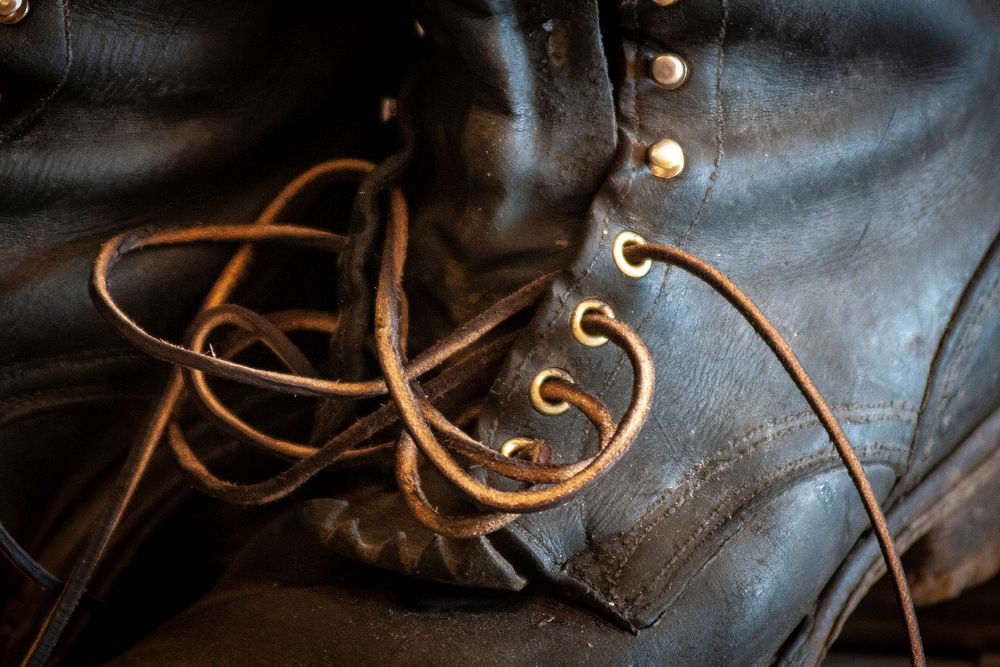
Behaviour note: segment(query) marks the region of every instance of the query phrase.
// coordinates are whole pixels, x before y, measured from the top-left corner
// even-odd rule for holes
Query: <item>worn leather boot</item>
[[[382,157],[385,133],[379,118],[379,97],[398,88],[400,72],[393,49],[370,49],[375,31],[403,44],[412,29],[362,6],[291,8],[276,2],[223,3],[83,2],[32,0],[4,19],[9,3],[0,3],[0,237],[0,521],[21,548],[48,569],[28,582],[5,562],[0,570],[0,664],[20,662],[73,565],[128,449],[163,384],[166,369],[112,335],[92,306],[87,287],[95,253],[106,238],[126,229],[181,224],[241,224],[255,217],[286,181],[330,154]],[[98,619],[115,618],[119,639],[132,642],[203,586],[188,565],[210,561],[220,539],[203,539],[176,549],[142,539],[159,521],[194,503],[184,518],[230,514],[229,521],[251,524],[255,518],[193,499],[166,451],[154,460],[140,506],[132,507],[83,606],[83,620],[99,608]],[[114,287],[132,313],[161,335],[180,337],[232,249],[201,246],[147,253],[121,272]],[[265,309],[271,293],[317,283],[316,271],[278,253],[267,257],[266,278],[244,295]],[[117,598],[133,611],[121,614],[104,597],[123,569],[151,549],[161,555],[149,565],[155,575],[124,585],[134,593]],[[335,187],[303,204],[320,217],[329,206],[349,207],[354,188]],[[300,290],[299,304],[334,308],[337,299]],[[22,569],[31,566],[5,541],[4,549]],[[371,72],[354,66],[359,53],[368,53]],[[207,526],[201,534],[234,537]]]
[[[360,222],[346,238],[294,225],[137,232],[112,239],[99,255],[93,281],[96,305],[114,328],[142,350],[188,370],[175,382],[227,432],[299,460],[263,483],[234,484],[213,474],[175,400],[162,399],[142,439],[152,451],[162,438],[198,489],[240,505],[286,498],[328,465],[366,466],[282,514],[248,544],[215,589],[120,658],[123,664],[187,663],[598,664],[814,664],[821,659],[853,605],[883,572],[879,545],[906,601],[889,533],[900,549],[961,516],[962,503],[1000,476],[1000,311],[997,95],[998,11],[985,3],[898,2],[869,5],[638,0],[626,3],[425,3],[417,17],[425,34],[424,61],[400,102],[403,150],[378,168],[340,161],[329,168],[364,173]],[[341,320],[265,317],[209,299],[182,346],[148,335],[108,280],[150,247],[217,241],[281,241],[341,253]],[[362,405],[353,423],[324,402],[309,442],[292,442],[257,432],[204,390],[204,373],[258,387]],[[208,337],[223,324],[248,332],[228,352],[262,340],[290,372],[258,370],[207,348]],[[323,328],[332,334],[337,382],[318,378],[287,332]],[[41,632],[34,655],[50,652],[53,633]],[[370,345],[359,345],[358,326],[372,331]],[[132,457],[127,480],[143,472]],[[389,393],[386,407],[364,402]]]

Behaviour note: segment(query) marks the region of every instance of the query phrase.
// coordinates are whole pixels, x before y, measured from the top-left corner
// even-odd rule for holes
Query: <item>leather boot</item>
[[[997,14],[983,3],[907,2],[815,8],[810,4],[638,0],[626,3],[426,3],[419,15],[428,55],[400,120],[415,132],[400,164],[376,170],[388,219],[374,304],[353,311],[370,316],[384,386],[346,390],[298,371],[278,377],[166,345],[126,318],[98,280],[119,257],[147,245],[171,245],[195,237],[154,233],[107,244],[97,265],[98,305],[115,328],[148,353],[202,373],[325,398],[389,395],[405,426],[389,446],[373,445],[354,432],[384,424],[367,416],[305,458],[274,485],[224,486],[188,454],[179,427],[167,435],[181,465],[204,491],[239,502],[257,503],[293,490],[287,480],[342,444],[395,460],[396,485],[381,480],[379,465],[282,515],[250,543],[217,588],[121,658],[123,663],[192,662],[639,664],[817,663],[863,592],[881,575],[879,504],[899,548],[912,544],[998,475],[1000,223],[997,219]],[[434,409],[461,380],[484,375],[508,331],[495,323],[541,298],[508,351],[485,400],[474,404],[476,442],[451,427],[467,421],[462,400]],[[195,324],[230,316],[293,359],[283,337],[252,317],[215,309]],[[398,180],[413,204],[405,301],[400,292],[407,219]],[[333,247],[338,242],[296,226],[281,238]],[[204,238],[251,241],[265,236],[215,227]],[[446,363],[458,346],[474,352]]]
[[[0,624],[0,663],[18,663],[76,559],[130,445],[163,383],[166,370],[112,335],[91,304],[87,287],[95,253],[105,239],[123,230],[184,224],[238,224],[254,218],[284,183],[331,153],[383,157],[379,97],[398,88],[399,75],[392,49],[371,50],[373,30],[387,36],[400,32],[393,22],[362,7],[291,8],[275,2],[226,3],[76,2],[33,0],[0,24],[0,168],[4,181],[0,203],[0,521],[21,546],[48,570],[47,592],[4,564],[0,577],[3,614]],[[121,272],[114,287],[131,312],[160,335],[180,337],[231,248],[195,246],[146,254]],[[134,507],[84,605],[84,615],[115,607],[103,602],[108,586],[140,552],[134,551],[157,520],[194,501],[165,451],[155,460],[142,510]],[[208,560],[210,540],[198,548],[153,550],[175,557],[154,561],[157,575],[132,588],[131,614],[113,614],[132,641],[159,623],[172,606],[189,604],[192,587],[204,589],[187,565]],[[266,282],[247,296],[264,308],[272,291],[318,282],[318,277],[277,253],[268,258]],[[353,191],[335,188],[312,202],[312,211],[349,207]],[[302,289],[300,304],[335,308],[335,297],[311,303]],[[366,53],[376,76],[355,66],[357,54]],[[222,506],[213,500],[193,513],[208,518]],[[229,522],[252,524],[243,512]]]

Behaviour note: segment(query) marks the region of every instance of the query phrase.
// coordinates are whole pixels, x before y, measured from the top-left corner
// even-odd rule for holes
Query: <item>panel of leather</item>
[[[538,2],[437,0],[421,4],[419,17],[426,30],[428,55],[421,78],[417,113],[425,150],[417,159],[410,257],[406,272],[412,284],[415,318],[422,322],[416,343],[425,345],[535,277],[568,264],[585,230],[581,222],[612,161],[615,143],[615,121],[611,89],[601,43],[597,2]]]
[[[0,178],[0,327],[5,333],[0,359],[9,361],[98,343],[107,333],[89,304],[86,289],[91,260],[101,240],[122,229],[143,224],[248,223],[284,182],[304,168],[331,155],[371,151],[369,138],[378,124],[378,88],[391,85],[397,69],[376,83],[356,62],[357,54],[371,53],[371,66],[380,67],[384,55],[363,39],[375,19],[371,11],[353,7],[284,7],[272,2],[172,3],[169,9],[156,2],[63,3],[54,1],[35,2],[24,21],[0,30],[0,66],[5,74],[0,102]],[[160,294],[160,299],[131,300],[141,316],[153,314],[164,329],[186,316],[204,285],[197,269],[207,276],[216,266],[197,249],[184,259],[178,253],[155,253],[136,292]],[[119,286],[126,297],[137,276],[133,274]],[[356,96],[357,104],[341,104],[344,89]],[[384,27],[392,38],[395,24]],[[61,332],[73,330],[71,341]]]
[[[994,241],[963,296],[941,346],[930,377],[922,415],[913,453],[914,470],[924,469],[940,461],[956,437],[963,437],[989,416],[996,397],[1000,395],[1000,315],[1000,236]],[[907,484],[916,484],[915,480],[907,479]]]
[[[17,25],[0,25],[0,405],[0,519],[28,549],[59,576],[66,576],[120,458],[135,436],[166,368],[136,356],[111,332],[92,307],[87,289],[92,262],[101,242],[119,231],[144,225],[249,224],[287,181],[317,161],[345,155],[379,158],[384,152],[378,97],[396,89],[406,62],[395,55],[412,40],[410,20],[359,3],[195,2],[33,0],[29,14]],[[159,334],[177,340],[231,248],[219,246],[140,254],[113,277],[113,287],[130,311]],[[52,597],[3,568],[0,586],[5,604],[0,622],[0,640],[14,659]],[[267,311],[277,291],[303,276],[276,261],[262,263],[242,294]],[[174,500],[187,494],[174,465],[156,462],[150,486],[174,484]],[[137,507],[129,519],[148,531],[171,505],[162,501],[158,507]],[[344,226],[331,215],[316,224]]]
[[[575,344],[568,327],[571,310],[584,298],[599,297],[641,333],[656,358],[657,386],[654,409],[635,446],[608,476],[565,507],[524,517],[510,531],[552,582],[585,598],[629,626],[645,627],[661,619],[686,617],[710,637],[738,626],[743,637],[761,636],[755,650],[774,649],[788,635],[865,526],[860,504],[847,487],[821,480],[821,475],[839,476],[832,447],[777,361],[752,330],[722,298],[683,272],[656,266],[640,283],[619,273],[611,259],[611,240],[625,228],[653,241],[678,245],[714,263],[749,294],[782,331],[840,418],[885,499],[908,468],[921,477],[930,460],[910,461],[910,448],[930,368],[962,295],[997,232],[998,189],[992,164],[1000,153],[995,113],[997,25],[973,6],[925,2],[823,5],[729,0],[686,0],[668,8],[640,0],[623,4],[625,73],[618,87],[618,163],[591,207],[581,251],[513,355],[481,420],[481,436],[497,445],[512,436],[539,436],[554,444],[561,461],[594,452],[595,437],[578,416],[541,417],[529,406],[527,385],[541,368],[560,367],[620,412],[628,400],[631,378],[623,357],[609,346],[595,350]],[[682,176],[666,181],[652,177],[644,165],[645,147],[666,135],[682,143],[688,160]],[[664,49],[682,54],[692,69],[690,81],[679,91],[662,91],[647,77],[647,59]],[[746,585],[762,544],[781,553],[781,576]],[[764,516],[742,546],[728,537],[749,516]],[[808,499],[828,497],[839,519],[824,516]],[[941,456],[963,436],[959,429],[931,447]],[[771,522],[795,509],[800,507],[804,521]]]
[[[567,265],[580,241],[586,212],[613,159],[616,141],[616,121],[596,2],[538,2],[434,0],[418,5],[418,19],[425,32],[427,59],[420,67],[413,112],[419,130],[420,146],[406,189],[413,208],[406,275],[412,317],[411,346],[416,349],[429,345],[496,300],[542,274]],[[315,535],[332,551],[389,570],[433,580],[485,588],[520,589],[527,583],[513,565],[495,551],[491,536],[470,546],[458,540],[436,538],[405,509],[399,495],[380,481],[359,481],[335,492],[327,514],[317,509],[309,514]],[[431,472],[428,483],[436,502],[458,514],[470,508]]]

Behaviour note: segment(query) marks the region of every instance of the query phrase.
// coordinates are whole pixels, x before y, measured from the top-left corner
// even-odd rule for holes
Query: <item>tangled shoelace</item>
[[[248,270],[255,243],[276,242],[332,253],[344,250],[346,237],[319,229],[277,223],[277,218],[300,191],[322,178],[339,175],[362,179],[376,167],[366,161],[343,159],[319,164],[290,183],[252,225],[224,225],[126,232],[105,243],[95,263],[91,287],[96,307],[121,335],[148,354],[175,366],[141,439],[133,446],[105,511],[23,664],[44,665],[85,591],[99,561],[159,442],[165,438],[180,466],[201,491],[223,500],[244,505],[268,503],[289,495],[321,470],[395,455],[395,474],[400,492],[416,518],[436,533],[462,539],[494,532],[526,513],[541,511],[566,502],[602,476],[631,446],[643,425],[654,398],[654,363],[640,337],[625,323],[599,311],[587,311],[581,322],[588,334],[606,337],[625,352],[633,369],[633,386],[630,404],[618,421],[602,403],[571,383],[553,377],[540,386],[542,398],[575,406],[596,426],[600,447],[594,456],[568,465],[551,463],[551,447],[541,440],[520,439],[517,449],[500,453],[468,435],[460,426],[476,409],[452,421],[434,405],[441,397],[461,387],[472,371],[504,356],[514,334],[488,336],[509,319],[540,301],[553,276],[542,276],[498,302],[410,360],[406,352],[408,310],[402,284],[407,245],[408,210],[402,192],[393,185],[387,193],[389,203],[384,245],[374,304],[374,345],[383,378],[358,381],[325,380],[287,334],[307,330],[335,337],[341,329],[339,317],[324,312],[300,310],[262,315],[227,301]],[[119,307],[107,284],[113,267],[127,254],[155,247],[217,242],[242,243],[213,285],[188,333],[185,347],[148,334]],[[913,664],[924,665],[923,650],[906,579],[882,511],[860,463],[834,415],[782,336],[744,293],[711,265],[677,248],[638,241],[623,248],[627,262],[657,261],[675,265],[701,279],[724,297],[744,316],[774,352],[827,431],[857,488],[893,581],[910,642]],[[389,395],[392,400],[318,445],[275,438],[250,425],[227,407],[207,383],[207,375],[290,395],[357,400]],[[236,484],[216,476],[190,447],[176,414],[184,399],[190,400],[228,434],[293,461],[283,472],[256,484]],[[421,484],[420,454],[482,511],[460,516],[443,515],[426,498]],[[265,370],[233,362],[232,358],[255,343],[265,345],[289,372]],[[0,543],[24,573],[50,588],[55,580],[15,544]],[[463,461],[522,484],[514,490],[500,490],[470,473]],[[206,347],[212,333],[225,326],[241,332],[219,356]],[[398,437],[376,442],[380,434],[401,423]]]

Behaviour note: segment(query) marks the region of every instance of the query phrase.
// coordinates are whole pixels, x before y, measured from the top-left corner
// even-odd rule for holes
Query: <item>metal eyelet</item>
[[[29,4],[28,0],[0,0],[0,24],[12,25],[17,23],[24,19],[29,10]]]
[[[614,318],[615,314],[609,305],[602,301],[595,299],[587,299],[578,304],[573,313],[571,324],[571,329],[574,336],[578,342],[586,346],[593,347],[598,347],[603,345],[608,342],[608,338],[601,335],[594,335],[586,332],[583,326],[583,319],[586,314],[591,311],[597,311],[609,318]]]
[[[616,236],[613,243],[612,252],[615,263],[621,272],[627,276],[634,278],[641,278],[648,274],[652,266],[652,259],[646,259],[639,264],[635,264],[631,262],[625,257],[624,250],[628,245],[645,244],[644,238],[637,234],[627,231],[623,231]]]
[[[541,371],[537,374],[532,381],[530,388],[530,395],[531,401],[536,410],[547,415],[559,415],[569,410],[570,405],[567,401],[552,402],[544,398],[541,394],[541,388],[544,383],[550,379],[556,378],[572,384],[574,380],[567,372],[557,368],[549,368]]]
[[[503,455],[512,458],[521,458],[530,460],[532,454],[538,443],[533,439],[522,437],[513,437],[504,442],[501,446],[499,451]]]

